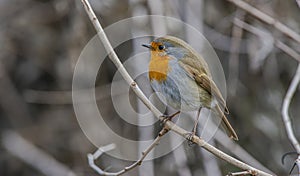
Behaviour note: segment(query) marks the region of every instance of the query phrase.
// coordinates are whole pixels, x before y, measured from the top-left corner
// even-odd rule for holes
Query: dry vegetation
[[[0,4],[0,16],[1,20],[0,37],[0,110],[1,140],[0,175],[63,175],[67,173],[77,175],[98,175],[88,166],[86,154],[96,149],[80,129],[73,110],[71,92],[74,67],[81,51],[90,39],[95,35],[95,31],[88,18],[80,1],[64,0],[2,0]],[[298,66],[300,49],[299,38],[291,36],[274,25],[267,24],[228,1],[215,0],[199,2],[192,0],[185,3],[181,0],[153,1],[136,0],[122,1],[112,0],[108,1],[92,0],[91,3],[103,27],[132,16],[142,14],[157,14],[171,16],[190,23],[203,32],[216,51],[222,64],[227,80],[228,103],[231,113],[230,119],[239,135],[238,145],[233,148],[231,143],[222,142],[218,136],[212,143],[218,148],[228,153],[232,152],[243,160],[250,162],[251,158],[246,152],[277,175],[287,175],[297,157],[297,154],[287,155],[284,166],[280,161],[284,154],[295,150],[288,139],[281,116],[283,100]],[[240,171],[239,169],[210,155],[196,147],[188,147],[185,142],[183,152],[174,151],[165,156],[146,163],[144,167],[131,171],[126,175],[217,175]],[[139,139],[139,128],[126,123],[118,117],[113,108],[110,95],[110,83],[116,70],[112,63],[107,59],[97,78],[97,103],[106,120],[117,133],[131,139]],[[295,1],[265,0],[253,0],[248,2],[263,12],[286,25],[298,35],[300,30],[300,8]],[[300,96],[298,86],[290,105],[289,112],[296,137],[300,138],[299,117]],[[131,163],[104,155],[96,164],[109,170],[118,170]],[[130,41],[115,50],[124,62],[136,47],[134,41]],[[132,104],[137,110],[138,103],[134,94],[130,92]],[[159,131],[160,126],[158,122],[153,126],[155,136]],[[149,88],[146,81],[141,88]],[[160,11],[153,7],[161,7]],[[57,164],[52,164],[54,158]],[[37,149],[41,153],[35,153]]]

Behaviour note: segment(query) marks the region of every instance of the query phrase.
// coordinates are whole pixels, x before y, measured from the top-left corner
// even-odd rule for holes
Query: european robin
[[[198,123],[200,112],[202,107],[210,109],[220,117],[223,125],[229,137],[235,140],[238,140],[238,136],[226,117],[224,113],[228,114],[229,112],[225,102],[218,88],[212,79],[210,71],[206,62],[192,47],[182,40],[178,38],[170,36],[164,36],[166,37],[161,37],[154,40],[148,45],[144,44],[142,46],[149,48],[151,53],[151,59],[149,65],[149,70],[148,74],[151,86],[156,92],[160,92],[164,97],[164,99],[168,105],[179,111],[174,114],[167,117],[170,119],[182,111],[194,111],[198,110],[198,112],[192,134],[196,134],[196,128]]]

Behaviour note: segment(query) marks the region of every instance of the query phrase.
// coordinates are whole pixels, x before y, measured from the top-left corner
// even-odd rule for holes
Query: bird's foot
[[[195,134],[196,136],[196,132],[194,131],[192,132],[188,132],[186,135],[186,139],[188,140],[188,144],[190,147],[194,145],[196,143],[193,142],[193,138]]]
[[[174,117],[181,112],[179,111],[175,113],[170,115],[162,115],[161,117],[163,118],[162,121],[161,125],[164,125],[167,121],[171,121],[173,117]]]
[[[171,120],[170,116],[169,115],[165,115],[165,114],[161,116],[163,118],[160,124],[162,127],[167,121]]]

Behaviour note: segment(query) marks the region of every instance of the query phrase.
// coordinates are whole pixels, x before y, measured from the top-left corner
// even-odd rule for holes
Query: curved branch
[[[130,76],[120,61],[117,55],[114,51],[106,35],[103,30],[103,29],[91,7],[88,0],[81,0],[88,15],[96,30],[99,37],[108,53],[111,60],[116,66],[119,71],[123,77],[143,103],[149,108],[156,117],[162,121],[164,120],[163,115],[148,99],[141,90],[134,80]],[[216,156],[241,169],[245,170],[249,170],[253,173],[257,173],[257,175],[267,176],[271,176],[271,174],[266,173],[236,159],[219,150],[206,142],[202,139],[195,135],[192,136],[192,141],[202,147]],[[173,131],[179,135],[187,139],[190,135],[189,132],[176,125],[170,121],[165,122],[165,127]]]
[[[291,101],[292,98],[295,92],[296,91],[300,81],[300,64],[298,64],[297,70],[291,83],[288,90],[283,102],[282,111],[282,116],[285,127],[287,134],[288,137],[293,146],[297,152],[298,153],[298,157],[295,162],[295,164],[296,166],[297,164],[299,176],[300,174],[300,147],[299,143],[294,134],[290,117],[289,116],[288,112]],[[299,54],[298,56],[300,57]]]
[[[282,111],[282,116],[286,131],[289,139],[292,144],[299,155],[300,155],[300,147],[299,143],[296,138],[294,134],[290,118],[288,112],[291,100],[297,88],[300,81],[300,64],[298,64],[298,67],[294,77],[290,85],[286,95],[283,102]]]

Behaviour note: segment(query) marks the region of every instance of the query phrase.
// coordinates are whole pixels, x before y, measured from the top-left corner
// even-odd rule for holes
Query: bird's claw
[[[174,114],[170,115],[164,115],[166,114],[160,116],[164,119],[162,119],[162,124],[160,125],[164,125],[167,121],[171,121],[173,117],[175,117],[178,113],[179,115],[180,111],[176,112]]]
[[[167,115],[163,114],[165,115],[160,116],[163,118],[161,124],[162,127],[167,121],[171,120],[171,116]]]
[[[188,144],[190,147],[194,145],[196,143],[193,142],[193,138],[195,134],[195,132],[190,132],[186,134],[186,139],[188,140]]]

